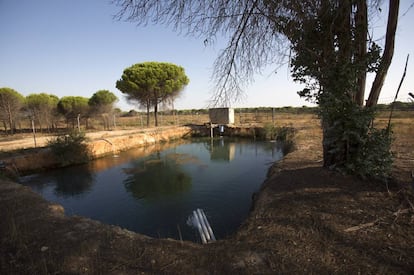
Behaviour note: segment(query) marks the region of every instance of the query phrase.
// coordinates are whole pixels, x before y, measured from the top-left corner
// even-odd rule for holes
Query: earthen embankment
[[[137,147],[149,145],[157,143],[167,142],[171,140],[179,139],[191,134],[191,127],[181,126],[179,127],[174,127],[152,128],[146,130],[106,132],[87,134],[88,144],[90,154],[92,158],[97,158],[116,153]],[[41,170],[60,166],[59,160],[54,155],[49,148],[45,147],[35,150],[27,151],[20,154],[13,154],[12,156],[2,159],[3,164],[10,172],[19,174],[28,172]]]

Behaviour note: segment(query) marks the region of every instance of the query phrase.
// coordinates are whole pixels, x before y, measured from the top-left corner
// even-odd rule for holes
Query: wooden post
[[[77,115],[77,120],[78,132],[80,132],[80,114]]]
[[[34,146],[36,149],[37,145],[36,138],[36,134],[34,120],[32,117],[31,122],[32,127],[34,142]]]

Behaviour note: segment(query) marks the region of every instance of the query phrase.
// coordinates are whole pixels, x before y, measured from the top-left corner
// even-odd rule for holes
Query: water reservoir
[[[24,184],[29,186],[48,200],[63,205],[66,214],[83,216],[157,238],[174,238],[200,242],[198,232],[186,222],[194,209],[203,209],[212,227],[217,239],[221,239],[235,232],[247,216],[252,203],[252,194],[258,190],[265,179],[267,170],[272,163],[282,158],[282,153],[277,143],[238,139],[216,138],[182,140],[172,143],[135,149],[123,152],[116,156],[110,156],[93,161],[86,165],[76,166],[23,177],[19,180]]]

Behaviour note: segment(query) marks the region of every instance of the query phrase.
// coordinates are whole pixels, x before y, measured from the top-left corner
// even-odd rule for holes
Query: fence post
[[[80,114],[77,115],[77,120],[78,132],[80,132]]]
[[[36,134],[34,120],[32,117],[31,122],[32,127],[34,142],[34,146],[36,149],[37,145],[36,138]]]

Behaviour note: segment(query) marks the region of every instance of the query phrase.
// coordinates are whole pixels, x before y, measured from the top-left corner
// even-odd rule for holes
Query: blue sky
[[[119,9],[105,0],[0,0],[0,87],[10,87],[25,95],[44,92],[54,94],[60,97],[69,95],[89,97],[98,90],[107,89],[116,94],[120,100],[117,104],[122,110],[128,110],[136,107],[127,103],[122,93],[115,88],[115,83],[121,76],[124,69],[133,64],[148,61],[171,62],[184,67],[191,82],[174,105],[176,109],[206,108],[213,88],[210,79],[213,63],[220,50],[220,44],[205,47],[202,40],[177,34],[167,27],[155,26],[138,27],[132,23],[115,21],[112,17]],[[392,101],[399,83],[407,54],[411,54],[406,78],[400,92],[399,100],[408,101],[408,92],[414,92],[414,30],[414,9],[411,9],[403,16],[413,1],[405,0],[401,2],[399,27],[397,33],[395,55],[379,101],[384,104]],[[243,101],[236,103],[233,107],[286,106],[295,106],[310,105],[295,93],[301,88],[290,79],[288,67],[281,67],[276,74],[272,72],[274,68],[269,68],[255,78],[255,83],[246,88],[246,95]],[[374,21],[374,35],[379,37],[385,25],[385,21],[377,17]]]

